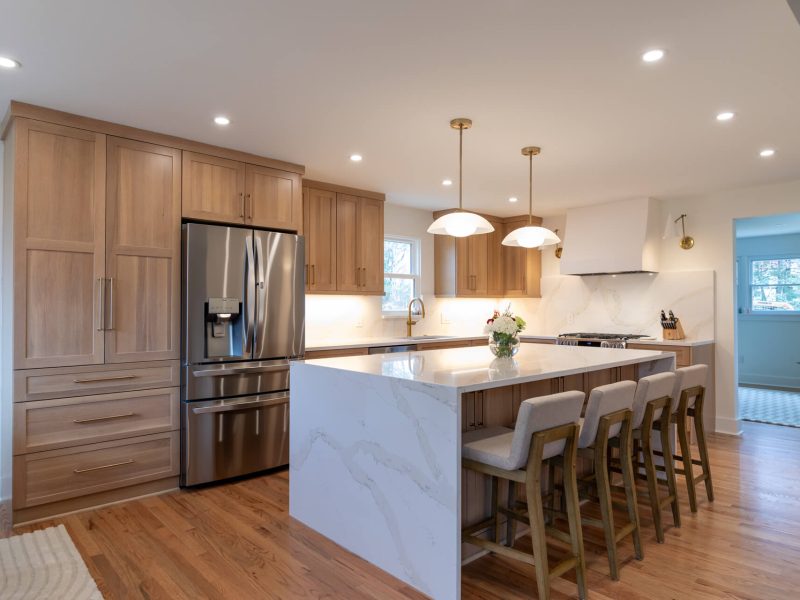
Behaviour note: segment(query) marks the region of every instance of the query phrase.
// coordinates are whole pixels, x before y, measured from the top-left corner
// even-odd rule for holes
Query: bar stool
[[[672,415],[672,422],[677,424],[677,431],[681,454],[674,454],[674,459],[683,463],[683,469],[679,468],[674,471],[685,477],[691,512],[697,512],[696,485],[702,481],[705,483],[707,497],[710,502],[714,502],[714,494],[703,422],[703,411],[705,388],[708,375],[708,366],[702,364],[677,369],[673,395],[673,401],[676,406]],[[692,458],[691,447],[686,428],[688,418],[693,419],[700,460]],[[702,474],[694,477],[693,465],[701,466]]]
[[[671,507],[674,525],[680,527],[680,516],[674,465],[672,460],[664,460],[663,468],[655,464],[655,455],[672,456],[669,427],[673,392],[677,376],[670,371],[641,378],[637,385],[633,409],[633,431],[636,472],[638,476],[643,465],[645,473],[643,477],[646,481],[657,542],[664,543],[664,537],[661,510],[667,506]],[[653,431],[659,431],[662,452],[653,449]],[[659,484],[667,484],[667,495],[661,499],[659,492]],[[659,478],[658,471],[663,471],[665,475],[664,479]],[[643,455],[643,463],[639,459]]]
[[[571,391],[526,400],[521,403],[515,428],[496,427],[465,433],[461,464],[466,468],[492,477],[492,515],[485,521],[462,529],[462,540],[507,557],[522,561],[535,567],[538,593],[540,599],[550,599],[550,581],[571,569],[575,568],[579,599],[585,599],[587,595],[584,557],[575,469],[579,418],[585,395],[581,392]],[[541,482],[543,469],[552,460],[562,464],[567,510],[568,534],[554,528],[545,526]],[[502,507],[498,491],[498,477],[509,481],[509,499],[514,498],[515,483],[525,484],[528,513],[517,511],[514,506]],[[570,546],[571,555],[551,569],[548,563],[546,533]],[[515,528],[512,524],[517,519],[530,525],[533,555],[514,548]],[[500,543],[500,514],[505,515],[509,521],[505,545]],[[493,529],[491,541],[479,537],[474,533],[489,526]]]
[[[582,524],[603,528],[606,543],[611,579],[619,580],[619,570],[616,545],[627,535],[632,535],[634,545],[635,557],[639,560],[643,559],[643,550],[641,545],[634,473],[631,460],[632,424],[632,408],[636,386],[631,380],[595,387],[590,394],[581,428],[578,445],[580,454],[595,461],[593,473],[581,481],[596,489],[601,513],[601,520],[583,517]],[[609,441],[619,439],[621,465],[629,522],[617,531],[615,527],[608,460]]]

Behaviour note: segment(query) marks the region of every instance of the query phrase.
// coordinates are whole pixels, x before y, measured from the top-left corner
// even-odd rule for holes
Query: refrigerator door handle
[[[250,235],[245,238],[246,256],[246,266],[245,271],[244,294],[245,342],[244,348],[245,354],[252,354],[254,342],[254,329],[256,305],[255,298],[256,276],[256,269],[255,258],[253,252],[253,236]]]
[[[244,410],[251,410],[255,408],[285,404],[289,402],[289,394],[280,394],[263,397],[259,396],[246,399],[230,401],[221,400],[217,401],[198,403],[194,403],[200,405],[191,407],[192,413],[195,414],[220,413]]]
[[[256,330],[255,337],[264,336],[264,323],[266,318],[267,300],[267,295],[265,291],[265,272],[267,265],[261,235],[254,235],[254,242],[256,257],[256,269],[254,277],[254,292],[257,298],[257,303],[255,315]],[[254,342],[254,349],[256,357],[260,353],[263,346],[263,341],[257,338]]]

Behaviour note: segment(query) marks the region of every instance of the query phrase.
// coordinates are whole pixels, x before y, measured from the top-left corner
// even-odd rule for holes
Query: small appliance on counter
[[[182,299],[181,452],[181,485],[188,486],[215,481],[288,464],[289,412],[289,360],[304,355],[304,238],[293,234],[225,226],[188,223],[183,226]]]

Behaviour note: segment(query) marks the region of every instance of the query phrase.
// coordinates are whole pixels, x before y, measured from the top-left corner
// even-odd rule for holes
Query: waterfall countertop
[[[482,390],[505,386],[658,360],[673,356],[668,351],[619,349],[565,346],[546,344],[522,344],[516,357],[499,359],[494,357],[487,346],[483,346],[399,353],[342,357],[307,360],[304,364],[356,373],[374,375],[424,384],[453,388],[460,393]]]
[[[515,359],[496,359],[485,346],[297,361],[291,362],[290,443],[290,516],[436,600],[460,599],[462,506],[461,453],[463,418],[470,402],[486,407],[509,394],[463,393],[534,381],[555,379],[566,375],[606,370],[637,363],[639,376],[674,369],[676,353],[657,350],[630,350],[560,346],[549,344],[523,344]],[[507,416],[510,425],[513,408],[509,402]]]

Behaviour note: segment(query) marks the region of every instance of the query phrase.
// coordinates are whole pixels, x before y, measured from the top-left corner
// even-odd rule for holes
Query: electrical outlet
[[[363,328],[364,324],[363,319],[359,317],[355,323],[355,327],[358,328]]]
[[[574,323],[575,316],[574,313],[570,312],[567,316],[567,323],[571,325]]]
[[[451,321],[448,314],[444,311],[443,310],[440,314],[440,320],[441,324],[449,324],[452,322]]]

